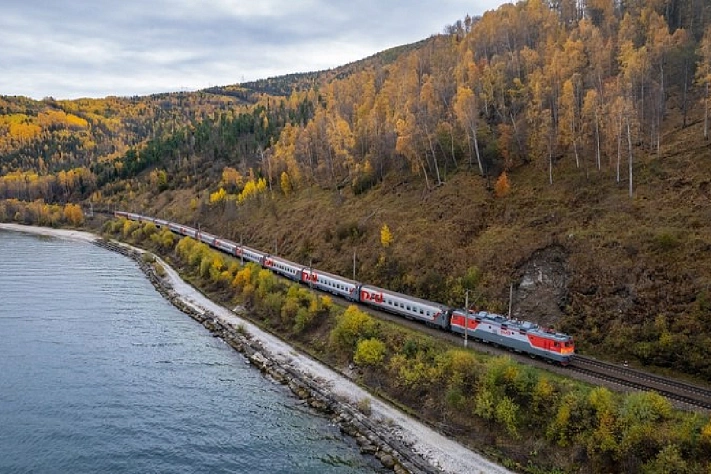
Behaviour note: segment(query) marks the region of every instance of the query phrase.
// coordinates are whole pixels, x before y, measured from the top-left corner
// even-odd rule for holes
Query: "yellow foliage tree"
[[[383,224],[383,225],[380,232],[380,239],[382,246],[386,248],[390,246],[394,239],[393,235],[390,230],[387,224]]]
[[[73,225],[81,225],[84,221],[84,216],[80,206],[73,204],[67,204],[64,209],[64,216],[67,221]]]
[[[210,194],[209,199],[210,204],[214,204],[224,202],[227,196],[227,193],[224,188],[220,187],[218,191],[215,192]]]
[[[287,196],[291,193],[292,189],[291,181],[290,181],[288,173],[285,170],[281,175],[280,180],[280,184],[282,191],[283,192],[285,196]]]
[[[256,197],[260,194],[265,192],[267,188],[267,183],[265,178],[259,178],[256,182],[253,178],[249,178],[251,179],[245,184],[244,188],[240,194],[239,194],[237,199],[240,204],[248,200]]]
[[[231,167],[224,167],[222,174],[222,185],[232,188],[232,192],[243,185],[243,178],[241,174],[235,169]]]

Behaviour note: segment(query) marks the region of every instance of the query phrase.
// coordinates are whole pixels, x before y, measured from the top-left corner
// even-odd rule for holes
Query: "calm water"
[[[336,427],[304,406],[282,386],[270,382],[245,363],[245,359],[164,300],[145,279],[133,261],[85,243],[0,231],[0,473],[188,472],[311,473],[361,473],[379,470],[374,460],[360,456],[354,442],[342,436]]]

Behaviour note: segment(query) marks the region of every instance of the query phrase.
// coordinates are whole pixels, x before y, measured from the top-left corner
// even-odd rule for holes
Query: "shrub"
[[[154,268],[155,272],[159,277],[164,278],[167,274],[167,273],[165,269],[160,263],[156,262],[154,264]]]
[[[288,292],[280,311],[281,319],[284,324],[288,324],[295,319],[298,312],[300,308],[298,297],[292,294],[291,288],[289,292]]]
[[[339,319],[336,325],[330,334],[330,341],[335,347],[351,354],[359,340],[374,337],[377,331],[377,323],[372,317],[361,311],[356,306],[350,305]]]
[[[357,365],[364,366],[379,366],[385,358],[386,348],[385,344],[381,341],[375,338],[371,338],[369,339],[365,339],[358,342],[354,356],[354,361]]]
[[[304,307],[300,307],[297,312],[295,319],[294,331],[297,333],[301,332],[309,326],[312,322],[314,318],[315,313],[313,313],[308,309]]]
[[[360,412],[367,416],[370,416],[372,412],[371,402],[369,398],[361,398],[357,403],[357,407]]]
[[[668,231],[663,231],[656,235],[653,240],[653,244],[656,249],[661,252],[667,252],[672,250],[678,247],[681,243],[679,237]]]
[[[266,314],[267,317],[272,318],[280,315],[285,301],[284,295],[276,292],[267,294],[262,301],[261,305]]]

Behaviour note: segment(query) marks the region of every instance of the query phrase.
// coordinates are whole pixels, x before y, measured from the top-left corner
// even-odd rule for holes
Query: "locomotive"
[[[572,336],[543,328],[532,322],[508,318],[499,314],[451,307],[360,282],[287,260],[219,237],[192,227],[165,220],[117,210],[115,216],[139,222],[151,222],[158,227],[166,227],[174,233],[193,238],[242,260],[255,263],[283,277],[361,304],[413,320],[419,321],[442,330],[503,347],[566,366],[574,356],[574,344]]]

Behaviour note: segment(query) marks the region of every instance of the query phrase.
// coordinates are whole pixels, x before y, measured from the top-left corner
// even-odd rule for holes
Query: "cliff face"
[[[513,285],[512,316],[518,319],[533,319],[543,326],[556,328],[564,315],[570,300],[568,284],[571,278],[569,273],[566,250],[562,245],[553,245],[534,253],[528,261],[517,269],[518,285]]]

